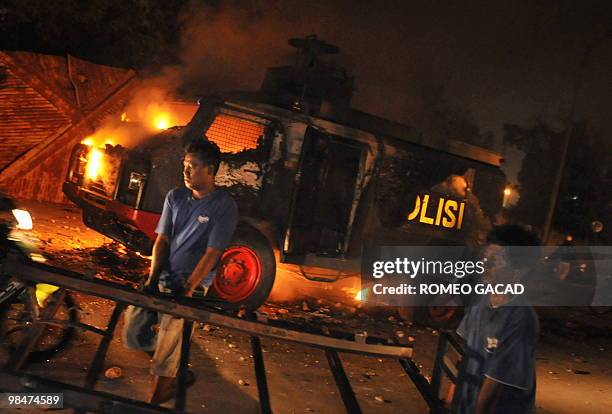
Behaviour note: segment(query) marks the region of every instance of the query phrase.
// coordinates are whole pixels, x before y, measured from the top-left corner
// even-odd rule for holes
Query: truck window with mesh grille
[[[223,153],[238,153],[245,150],[256,149],[260,139],[263,139],[265,128],[265,124],[250,120],[222,113],[219,113],[216,117],[209,129],[206,132],[206,137],[217,144]]]

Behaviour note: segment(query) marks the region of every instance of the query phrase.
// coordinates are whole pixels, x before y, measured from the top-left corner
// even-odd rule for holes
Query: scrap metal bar
[[[176,410],[152,405],[143,402],[99,391],[89,390],[74,385],[59,382],[32,375],[24,375],[10,371],[0,370],[0,383],[3,391],[15,393],[22,392],[55,393],[63,394],[63,403],[66,408],[72,408],[78,411],[105,414],[186,414]]]
[[[177,381],[177,385],[175,397],[175,409],[182,412],[185,408],[186,402],[187,377],[189,357],[192,331],[193,331],[193,321],[184,321],[183,326],[180,362]]]
[[[106,330],[96,329],[102,337],[101,341],[96,351],[94,358],[86,376],[84,388],[86,389],[93,390],[99,377],[102,373],[103,365],[109,345],[112,340],[115,328],[118,322],[119,318],[125,307],[122,303],[117,303],[110,318]],[[79,409],[75,409],[74,414],[84,414],[87,412]]]
[[[261,348],[260,337],[268,337],[323,349],[348,413],[362,413],[337,351],[398,359],[400,363],[425,400],[432,413],[449,413],[434,392],[432,385],[423,375],[411,359],[413,347],[402,345],[390,345],[367,343],[314,334],[226,315],[205,308],[210,302],[189,298],[175,298],[167,295],[144,293],[103,280],[86,278],[78,273],[39,263],[24,263],[18,260],[6,260],[4,269],[18,279],[43,282],[118,302],[111,320],[115,324],[121,312],[119,308],[129,304],[172,315],[187,320],[184,327],[175,410],[164,409],[118,396],[38,378],[29,382],[12,371],[0,371],[0,388],[9,391],[29,390],[43,385],[46,391],[60,390],[68,394],[65,405],[76,410],[118,414],[136,412],[151,413],[164,412],[179,413],[185,408],[186,396],[185,378],[188,364],[190,338],[194,320],[247,333],[251,338],[262,414],[271,414],[270,400]],[[461,346],[449,336],[442,340],[447,341],[462,354]],[[107,350],[101,345],[95,359],[101,361]],[[88,375],[89,383],[95,386],[93,368]],[[41,323],[35,323],[34,327],[40,329]],[[108,332],[113,323],[109,323]]]
[[[455,383],[458,379],[458,370],[455,366],[453,361],[446,355],[444,355],[442,360],[443,362],[442,367],[447,375],[451,381],[451,382]]]
[[[254,363],[255,373],[257,384],[260,407],[260,414],[272,414],[270,399],[262,351],[260,338],[256,336],[251,336],[251,343]]]
[[[409,359],[401,358],[399,360],[401,366],[415,385],[425,400],[432,413],[438,413],[443,414],[448,413],[448,411],[438,397],[438,395],[433,393],[435,392],[427,380],[421,373],[415,362]]]
[[[116,326],[125,307],[122,303],[117,303],[109,320],[106,330],[104,331],[102,339],[99,345],[92,363],[88,371],[85,381],[85,388],[93,389],[99,377],[102,372],[103,366],[108,348],[112,340]]]
[[[46,327],[46,324],[40,323],[36,320],[34,320],[30,329],[29,329],[17,348],[12,354],[7,364],[7,367],[17,370],[21,369],[27,360],[34,347],[38,342]],[[51,305],[44,308],[41,313],[41,317],[45,319],[49,319],[54,317],[63,302],[66,293],[64,289],[62,289],[54,295],[55,297],[55,301],[51,303]],[[31,303],[30,306],[36,306],[36,303]],[[27,300],[31,300],[29,295]]]
[[[445,355],[448,349],[448,343],[447,336],[442,333],[439,337],[437,349],[433,367],[432,371],[431,384],[432,392],[437,396],[439,396],[443,363]]]
[[[69,328],[70,327],[76,328],[85,331],[87,331],[103,336],[105,335],[105,330],[90,325],[77,322],[73,322],[66,320],[48,319],[44,319],[40,318],[36,320],[39,323],[54,326],[65,327]]]
[[[408,358],[412,357],[412,348],[404,346],[393,346],[362,343],[280,328],[253,321],[249,321],[203,309],[196,304],[203,302],[188,298],[174,299],[144,293],[106,281],[97,279],[85,279],[81,274],[40,263],[25,264],[15,260],[9,260],[6,264],[6,271],[15,277],[24,280],[37,281],[51,284],[92,295],[130,304],[188,319],[232,329],[251,335],[263,336],[302,344],[310,346],[352,353],[367,354],[381,357]]]
[[[334,377],[337,386],[348,414],[358,414],[362,413],[361,409],[355,395],[350,383],[347,377],[341,361],[336,351],[327,349],[325,352],[329,365]]]

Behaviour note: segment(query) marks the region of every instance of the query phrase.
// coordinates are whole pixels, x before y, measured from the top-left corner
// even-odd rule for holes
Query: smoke
[[[181,54],[182,64],[177,68],[181,79],[181,89],[188,94],[209,94],[233,90],[256,90],[261,82],[267,67],[285,64],[289,60],[292,49],[285,43],[289,36],[279,19],[278,10],[272,2],[267,5],[265,11],[256,2],[226,3],[217,8],[198,2],[192,2],[183,15],[184,21],[181,39]]]
[[[412,48],[403,45],[404,39],[395,32],[404,32],[401,20],[390,10],[384,13],[384,19],[390,19],[390,25],[383,24],[380,20],[372,21],[368,5],[345,1],[331,3],[323,1],[272,0],[268,1],[226,1],[214,6],[200,1],[192,1],[182,13],[181,64],[170,70],[179,81],[181,93],[193,97],[225,91],[245,90],[254,91],[259,88],[267,68],[292,64],[295,51],[286,41],[290,38],[316,34],[319,38],[340,47],[340,54],[329,57],[356,77],[356,88],[353,103],[359,109],[401,121],[407,121],[415,104],[411,94],[404,93],[414,73]]]
[[[450,129],[454,139],[470,139],[481,135],[468,109],[458,110],[449,104],[440,81],[444,76],[431,58],[432,50],[426,38],[439,36],[415,16],[410,16],[410,8],[400,4],[372,12],[372,4],[347,1],[329,2],[318,0],[306,2],[294,0],[240,1],[229,0],[212,4],[201,1],[191,1],[181,15],[182,23],[180,65],[167,69],[183,96],[195,97],[229,91],[256,91],[262,83],[267,67],[292,65],[295,51],[286,41],[290,38],[316,34],[321,39],[338,46],[341,53],[329,57],[356,78],[352,107],[380,116],[417,127],[428,140],[446,140]],[[410,39],[422,39],[415,42]]]

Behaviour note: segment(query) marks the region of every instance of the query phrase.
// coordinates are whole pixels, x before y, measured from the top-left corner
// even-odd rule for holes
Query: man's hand
[[[138,290],[144,292],[157,292],[158,290],[157,286],[158,282],[157,280],[153,280],[151,279],[153,278],[149,277],[145,280],[141,281],[140,286],[139,284]]]
[[[192,297],[193,293],[195,292],[195,288],[192,288],[194,289],[188,287],[184,292],[184,296],[187,297]]]
[[[153,246],[153,252],[150,271],[147,279],[140,285],[140,290],[150,292],[154,292],[158,291],[157,287],[162,269],[166,265],[169,253],[169,240],[167,236],[160,234],[157,237]]]
[[[217,263],[221,257],[222,251],[216,248],[208,247],[192,273],[185,284],[185,288],[184,295],[191,297],[196,288],[201,284],[204,279],[210,272]]]

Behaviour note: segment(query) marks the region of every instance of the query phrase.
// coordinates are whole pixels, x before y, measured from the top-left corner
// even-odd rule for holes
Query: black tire
[[[273,250],[268,239],[253,227],[240,224],[235,232],[231,243],[226,250],[222,258],[222,262],[219,266],[218,273],[208,294],[209,297],[223,299],[222,307],[227,310],[235,310],[243,308],[249,312],[257,309],[266,301],[274,284],[276,269],[276,262]],[[238,294],[233,296],[239,299],[231,300],[229,293],[237,284],[230,285],[232,281],[223,275],[227,273],[228,260],[232,260],[232,256],[234,252],[250,254],[256,257],[260,271],[256,282],[252,284],[251,288],[244,290],[250,292],[245,298]]]
[[[415,321],[423,325],[440,329],[453,329],[457,327],[464,313],[464,306],[448,305],[449,297],[445,296],[437,296],[430,301],[427,305],[416,307],[414,314],[415,314]]]
[[[444,329],[452,329],[457,327],[463,315],[463,309],[459,307],[441,306],[428,306],[420,308],[422,313],[419,314],[425,325],[435,328]]]
[[[27,297],[27,291],[23,291],[22,294],[0,308],[0,335],[3,345],[9,348],[10,353],[15,351],[28,327],[33,318],[30,302]],[[51,326],[49,325],[42,334],[39,342],[29,356],[28,361],[33,362],[43,362],[52,358],[63,350],[73,338],[76,332],[74,327],[58,326]],[[72,323],[78,322],[79,318],[77,307],[72,297],[68,294],[66,294],[55,318],[62,320],[67,320]]]

